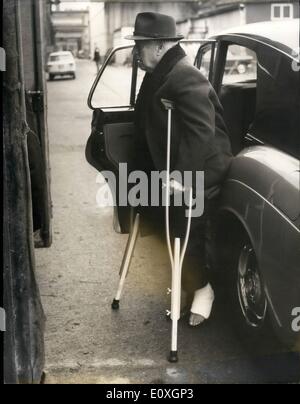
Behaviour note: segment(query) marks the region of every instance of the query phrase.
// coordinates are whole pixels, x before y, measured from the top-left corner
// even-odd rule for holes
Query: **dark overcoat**
[[[171,170],[178,170],[182,173],[186,171],[205,171],[205,189],[210,188],[221,183],[229,167],[232,157],[230,142],[222,115],[223,111],[219,100],[213,88],[209,82],[196,67],[192,66],[187,56],[177,57],[175,55],[183,52],[179,45],[169,51],[156,70],[151,75],[150,85],[151,89],[138,99],[138,104],[147,102],[144,98],[148,97],[146,114],[142,115],[144,132],[155,169],[160,171],[166,169],[167,139],[167,112],[161,100],[168,99],[175,103],[172,122],[171,163]],[[136,136],[141,136],[138,127]],[[160,68],[165,64],[165,69]],[[136,109],[139,111],[139,104]]]

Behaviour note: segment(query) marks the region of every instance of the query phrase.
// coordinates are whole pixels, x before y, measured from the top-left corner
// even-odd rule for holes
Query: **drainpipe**
[[[34,64],[35,86],[33,91],[27,91],[31,98],[36,119],[38,136],[40,141],[45,169],[45,173],[41,174],[45,176],[45,198],[44,203],[47,216],[42,224],[41,236],[45,247],[49,247],[52,241],[51,234],[51,223],[49,218],[52,216],[51,205],[51,194],[50,190],[51,186],[51,179],[46,173],[50,173],[49,148],[48,136],[46,123],[47,99],[45,91],[45,77],[44,73],[45,55],[43,44],[44,36],[44,24],[43,5],[42,0],[32,0],[33,31],[34,41]]]

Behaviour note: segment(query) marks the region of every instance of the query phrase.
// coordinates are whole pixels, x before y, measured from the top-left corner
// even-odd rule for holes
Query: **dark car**
[[[227,251],[227,266],[236,318],[249,333],[260,333],[270,320],[275,331],[282,341],[289,344],[299,343],[299,317],[297,324],[296,317],[300,310],[300,198],[300,126],[299,69],[297,49],[299,38],[299,24],[296,19],[288,22],[262,23],[254,24],[216,36],[216,42],[213,46],[218,48],[211,66],[213,73],[212,83],[218,92],[222,103],[235,157],[222,191],[220,232],[221,244]],[[243,75],[226,75],[221,67],[227,64],[228,49],[239,47],[242,53],[252,56],[252,67]],[[199,53],[209,51],[204,46]]]
[[[270,321],[274,330],[284,343],[299,343],[300,285],[300,203],[299,195],[300,171],[299,161],[300,141],[299,63],[295,51],[298,47],[299,31],[297,19],[286,22],[281,22],[254,24],[231,30],[204,41],[198,41],[195,65],[207,75],[221,100],[235,158],[222,190],[218,233],[219,249],[234,306],[232,313],[246,332],[259,334]],[[88,103],[94,111],[91,135],[87,144],[86,155],[89,162],[99,170],[117,170],[117,162],[128,162],[132,149],[132,126],[136,96],[142,76],[134,59],[131,66],[118,68],[116,64],[111,65],[109,60],[124,60],[117,54],[127,55],[132,46],[124,46],[111,51],[91,90]],[[128,231],[129,220],[126,208],[115,209],[117,228],[124,232]],[[194,48],[195,41],[182,41],[183,46]],[[110,105],[106,102],[108,91],[112,94]],[[237,68],[241,61],[246,63],[246,68]],[[232,55],[237,55],[233,69]]]

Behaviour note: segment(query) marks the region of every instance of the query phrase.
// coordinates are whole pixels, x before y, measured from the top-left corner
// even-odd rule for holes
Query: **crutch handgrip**
[[[165,99],[161,99],[161,101],[164,106],[166,110],[171,110],[175,109],[175,103],[173,101]]]

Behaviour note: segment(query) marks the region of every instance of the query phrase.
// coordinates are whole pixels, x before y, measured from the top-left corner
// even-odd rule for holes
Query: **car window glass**
[[[199,48],[199,40],[198,42],[194,41],[196,42],[181,42],[180,45],[185,52],[191,64],[194,64]],[[142,83],[145,76],[145,72],[143,70],[139,69],[138,70],[136,88],[136,98],[137,98]]]
[[[210,66],[213,49],[213,47],[211,44],[210,46],[205,48],[202,52],[200,56],[200,62],[199,69],[202,74],[208,79],[209,79]],[[214,55],[216,55],[217,50],[215,46]]]
[[[94,108],[114,107],[121,106],[129,106],[130,104],[131,81],[132,75],[132,65],[133,59],[132,52],[132,48],[118,49],[110,60],[103,73],[93,95],[92,104]]]
[[[293,67],[292,60],[285,55],[265,46],[258,53],[257,101],[256,115],[254,123],[251,131],[253,135],[267,143],[298,157],[300,154],[300,124],[299,113],[300,109],[299,90],[299,73]]]
[[[187,43],[181,42],[180,44],[183,49],[187,55],[191,64],[194,64],[198,51],[199,47],[199,42],[194,41],[196,42],[191,42]],[[136,92],[136,98],[137,98],[143,79],[145,75],[145,72],[139,68],[138,71],[137,77]]]
[[[252,124],[255,117],[256,101],[257,58],[255,53],[248,48],[237,45],[229,45],[224,66],[223,80],[219,95],[220,100],[224,110],[224,119],[227,127],[231,142],[233,155],[235,155],[241,151],[245,143],[245,137],[249,132],[249,128]]]
[[[180,44],[189,59],[190,64],[194,64],[199,48],[199,42],[185,42],[187,43],[181,42]]]
[[[50,60],[51,62],[62,61],[68,61],[72,59],[72,56],[70,55],[56,55],[54,56],[50,56]]]
[[[257,58],[255,52],[245,47],[237,45],[229,45],[228,48],[226,58],[225,69],[223,79],[223,84],[229,84],[246,82],[253,81],[257,80]]]

